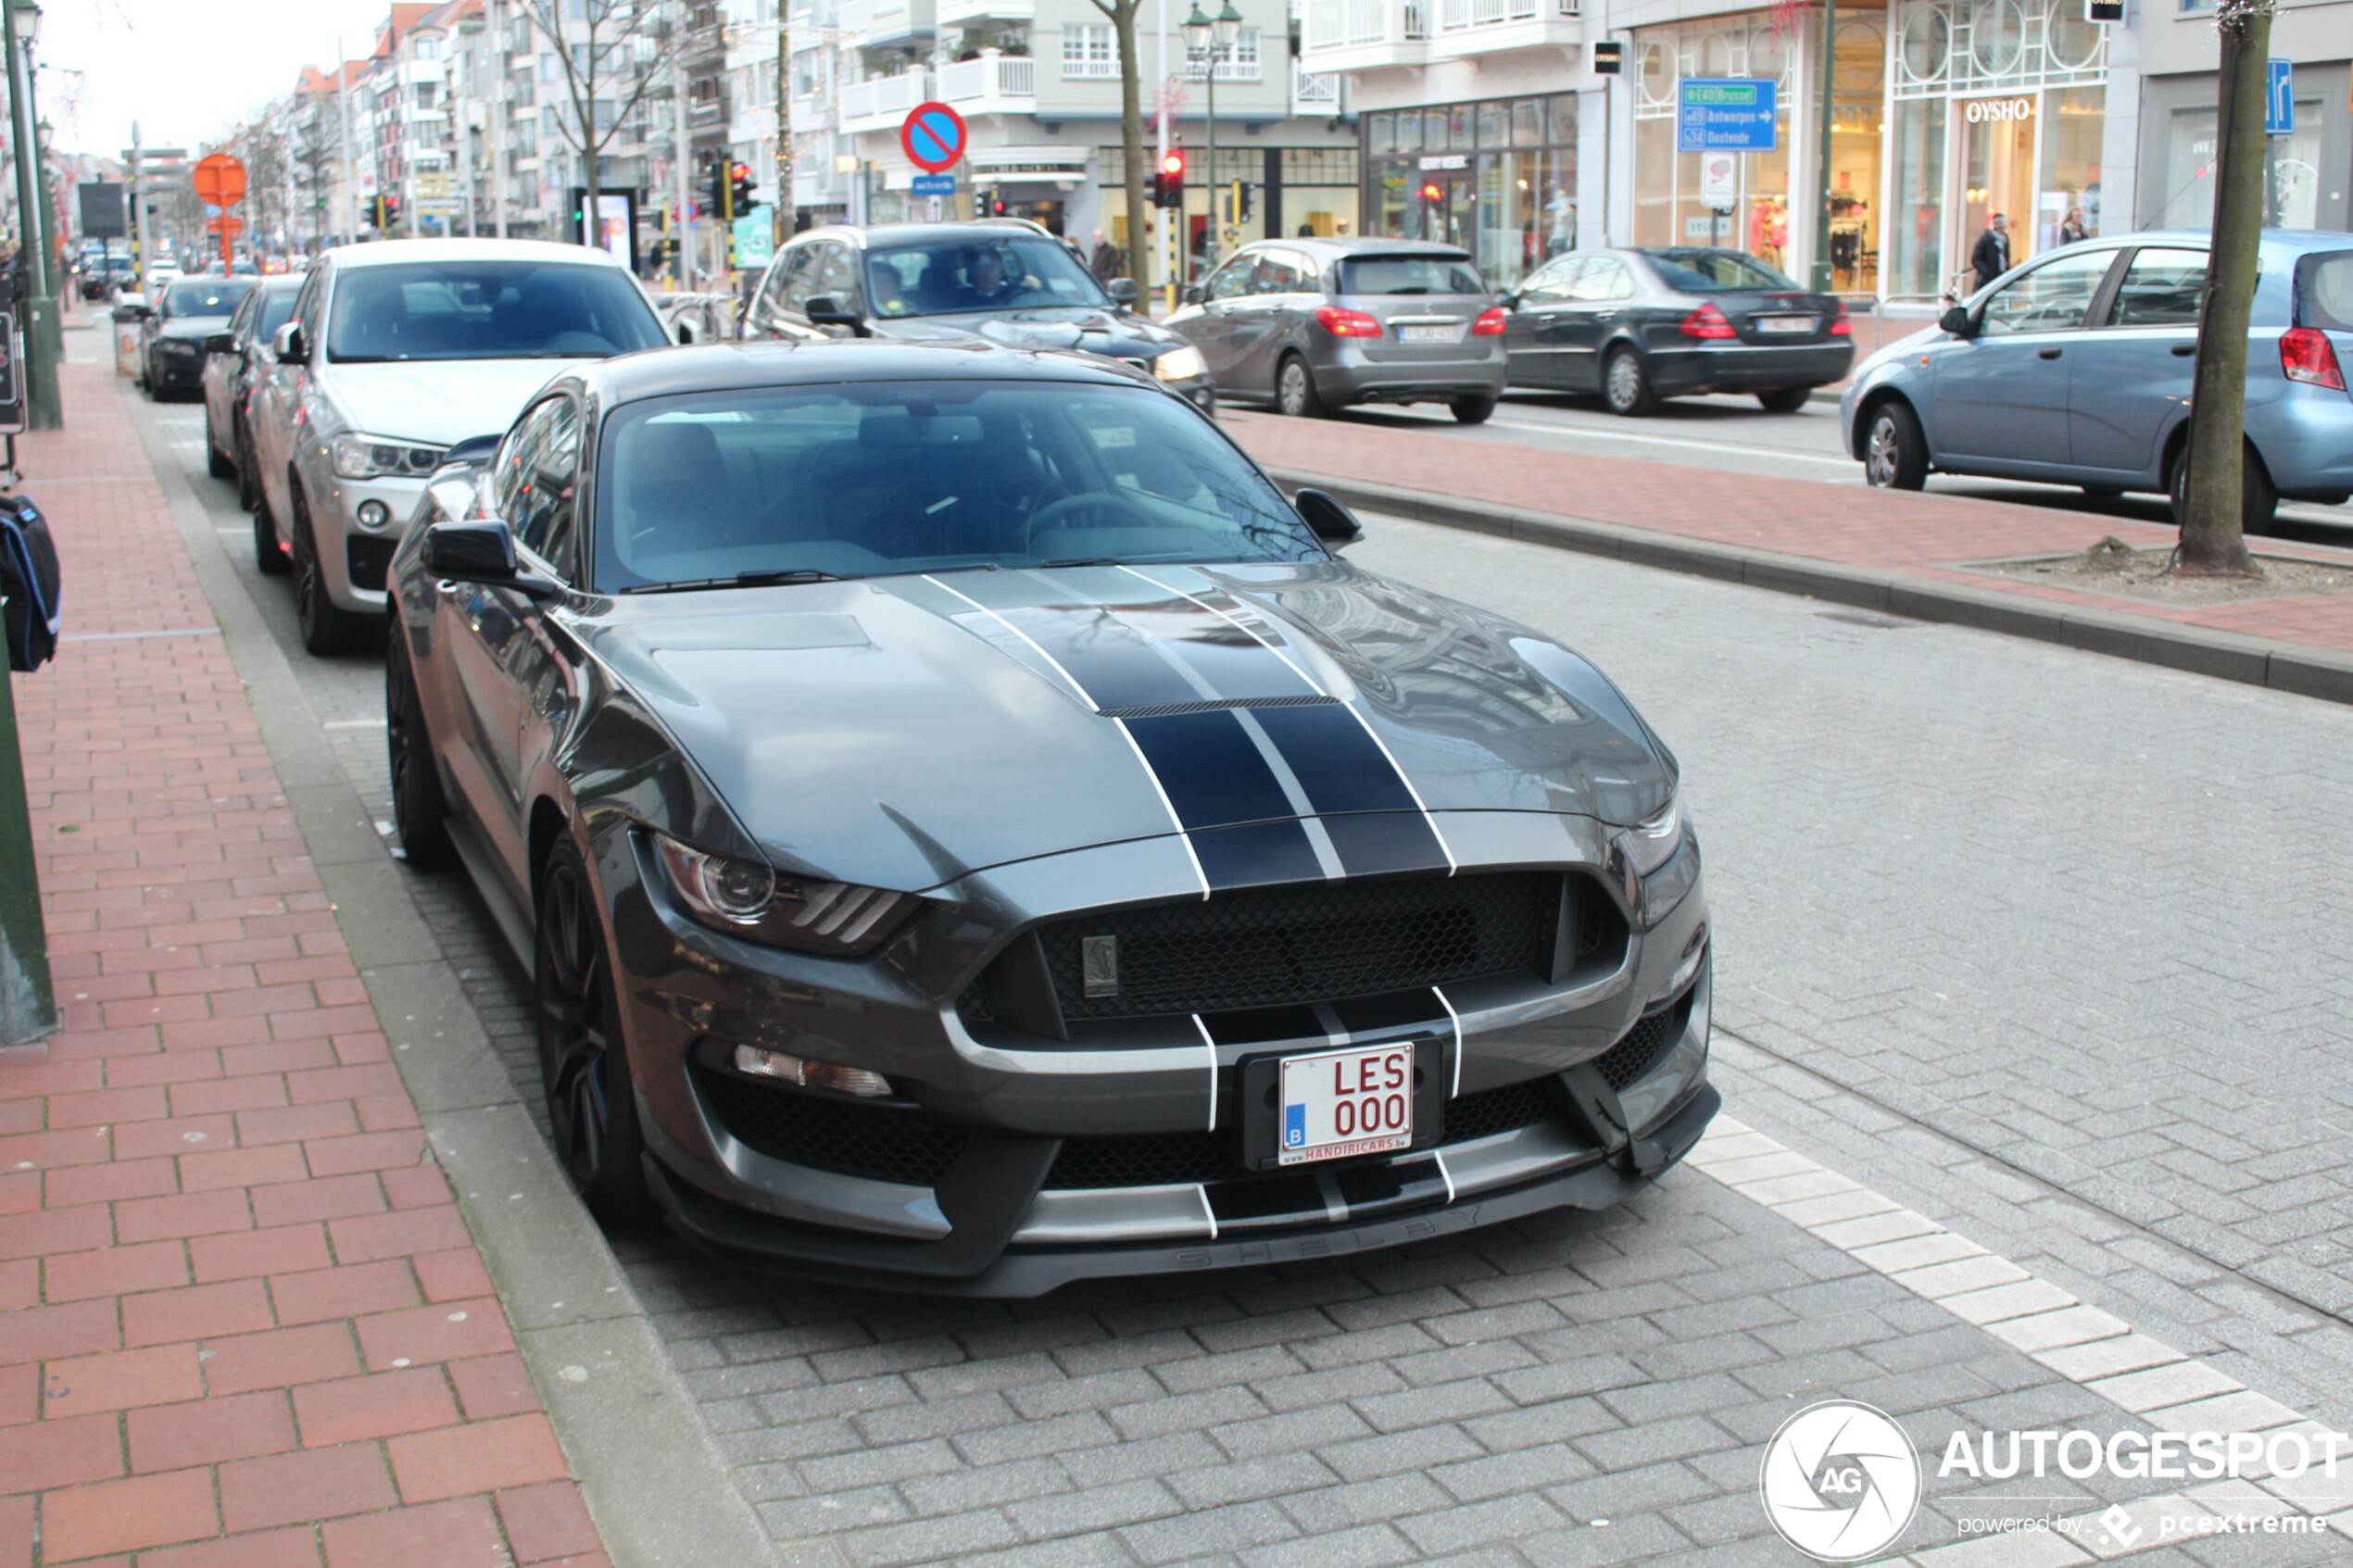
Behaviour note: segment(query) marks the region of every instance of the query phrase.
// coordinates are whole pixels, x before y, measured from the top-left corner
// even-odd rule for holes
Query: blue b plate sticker
[[[1277,1163],[1288,1165],[1407,1148],[1413,1140],[1413,1046],[1411,1042],[1393,1042],[1284,1058],[1280,1065],[1281,1144]]]

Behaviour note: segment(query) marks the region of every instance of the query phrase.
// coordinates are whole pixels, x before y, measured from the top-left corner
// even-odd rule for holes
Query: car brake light
[[[1830,335],[1852,335],[1852,324],[1847,308],[1843,301],[1837,304],[1835,316],[1829,329]]]
[[[2279,341],[2283,371],[2289,381],[2345,391],[2347,386],[2331,341],[2323,332],[2308,326],[2289,329]]]
[[[1338,307],[1325,306],[1316,309],[1315,318],[1319,325],[1335,336],[1346,338],[1380,338],[1386,334],[1378,320],[1365,312]]]
[[[1682,335],[1697,339],[1731,339],[1737,337],[1737,332],[1716,304],[1709,301],[1689,314],[1680,325]]]
[[[1504,336],[1507,329],[1505,314],[1500,307],[1491,307],[1481,312],[1476,319],[1471,329],[1472,336]]]

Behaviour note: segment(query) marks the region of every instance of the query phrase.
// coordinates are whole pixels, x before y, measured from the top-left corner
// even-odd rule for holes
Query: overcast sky
[[[176,0],[44,0],[36,56],[43,69],[37,91],[38,107],[52,124],[58,151],[118,154],[130,144],[132,120],[138,119],[145,145],[198,146],[293,85],[304,64],[331,68],[336,57],[338,30],[350,55],[363,55],[389,10],[388,0],[235,0],[230,4]]]

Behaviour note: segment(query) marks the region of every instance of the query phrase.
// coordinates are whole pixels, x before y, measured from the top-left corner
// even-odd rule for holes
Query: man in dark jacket
[[[1987,228],[1978,237],[1971,254],[1971,264],[1977,288],[1982,289],[2011,267],[2011,253],[2007,237],[2006,214],[1996,213],[1990,218]]]
[[[1101,228],[1093,232],[1094,245],[1089,262],[1089,270],[1098,282],[1106,284],[1124,273],[1125,258],[1120,248],[1111,244]]]

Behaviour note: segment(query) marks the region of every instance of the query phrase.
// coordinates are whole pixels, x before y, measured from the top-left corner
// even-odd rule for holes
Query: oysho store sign
[[[2034,101],[2030,96],[1970,100],[1965,105],[1965,119],[1969,124],[2031,120],[2034,112]]]

